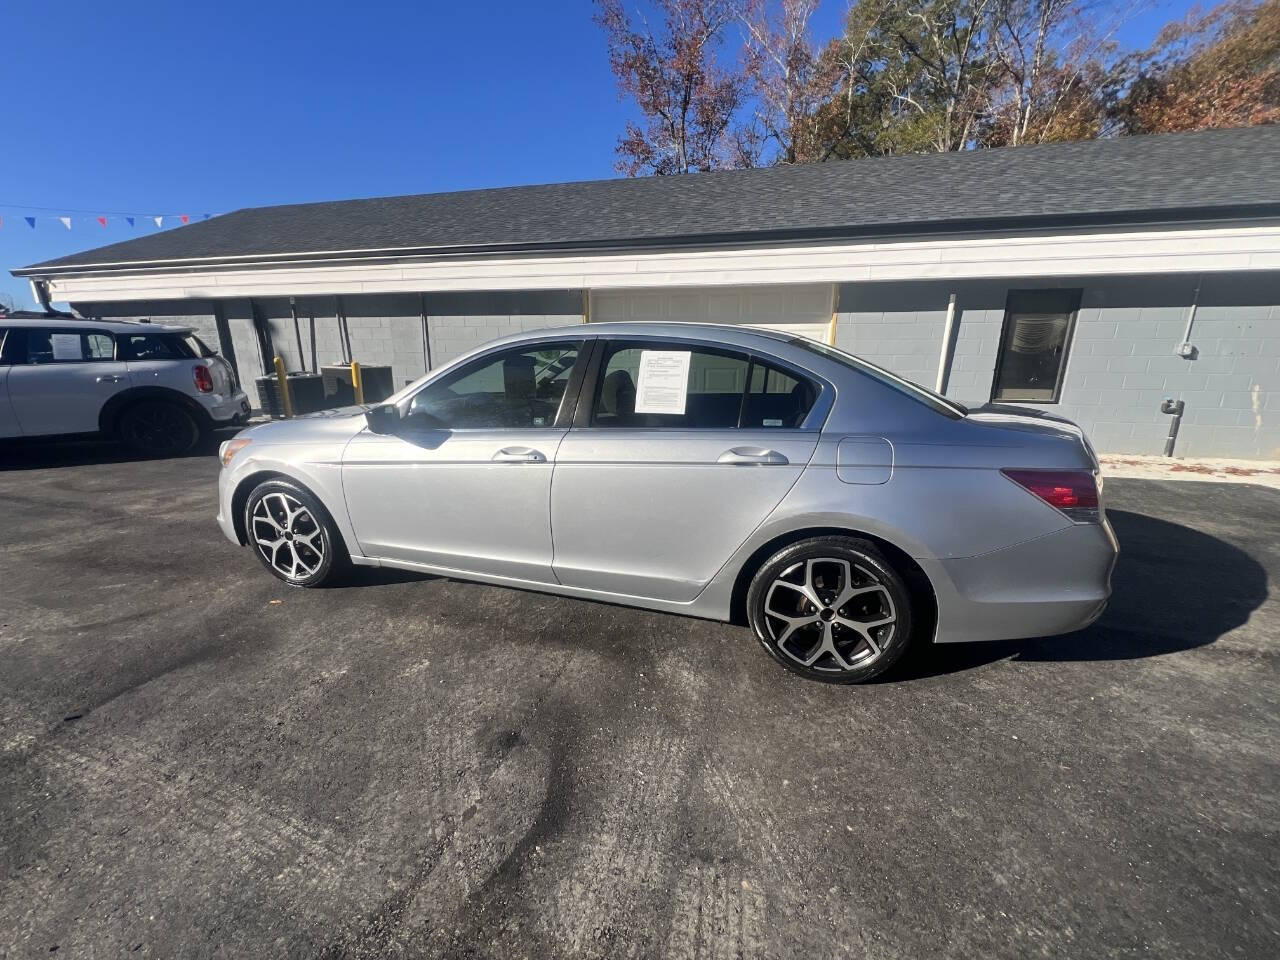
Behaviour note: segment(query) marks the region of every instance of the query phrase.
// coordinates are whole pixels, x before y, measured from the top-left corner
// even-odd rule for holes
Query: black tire
[[[264,567],[280,580],[297,587],[317,587],[333,582],[346,572],[349,560],[345,545],[329,513],[315,496],[303,488],[287,481],[276,479],[262,482],[250,492],[245,504],[244,527],[248,544]]]
[[[182,455],[194,448],[201,436],[199,425],[190,413],[177,404],[161,400],[142,400],[127,407],[117,420],[117,431],[122,442],[134,452],[153,457]]]
[[[910,644],[912,629],[912,598],[904,580],[872,542],[852,537],[824,536],[801,541],[777,552],[762,565],[751,581],[746,602],[749,625],[768,653],[785,668],[809,679],[832,683],[859,683],[881,674],[899,660]],[[850,593],[841,607],[834,604],[848,589]]]

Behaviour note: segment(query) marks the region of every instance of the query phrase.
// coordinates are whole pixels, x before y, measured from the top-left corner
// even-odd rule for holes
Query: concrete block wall
[[[952,361],[944,392],[965,403],[978,404],[989,402],[1009,289],[1064,288],[1082,291],[1058,404],[1033,405],[1067,417],[1083,426],[1101,453],[1161,454],[1171,419],[1159,410],[1163,397],[1183,398],[1187,409],[1175,451],[1176,455],[1280,459],[1280,278],[1275,274],[1205,274],[1196,297],[1197,276],[1054,279],[1022,281],[928,282],[846,285],[840,291],[836,344],[930,388],[934,387],[948,297],[958,295]],[[1189,361],[1176,356],[1193,299],[1198,305],[1190,341],[1200,349],[1198,359]]]
[[[581,290],[565,291],[450,293],[428,294],[426,298],[428,315],[432,366],[437,367],[491,340],[517,332],[547,328],[579,325],[583,322]]]

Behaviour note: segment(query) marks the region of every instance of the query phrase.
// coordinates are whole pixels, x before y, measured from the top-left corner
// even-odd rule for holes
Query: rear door
[[[551,517],[555,551],[554,572],[562,584],[628,595],[684,602],[692,600],[793,486],[814,452],[819,430],[804,423],[820,389],[815,382],[775,361],[696,341],[603,340],[580,398],[573,428],[559,447],[551,496]]]
[[[116,393],[128,387],[128,372],[124,362],[115,358],[114,338],[108,331],[84,327],[50,328],[13,328],[10,338],[15,339],[12,351],[6,341],[6,356],[12,355],[7,381],[10,402],[23,435],[30,436],[96,432],[99,428],[99,415],[105,403]]]

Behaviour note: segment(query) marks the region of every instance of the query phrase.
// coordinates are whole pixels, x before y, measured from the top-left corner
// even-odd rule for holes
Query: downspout
[[[1198,303],[1204,274],[1199,274],[1197,279],[1191,302],[1188,308],[1186,324],[1181,342],[1175,349],[1175,354],[1190,362],[1198,358],[1198,351],[1191,341],[1191,336],[1198,308]],[[1172,417],[1165,443],[1163,455],[1167,457],[1173,456],[1182,418],[1185,410],[1185,401],[1181,398],[1165,397],[1161,404],[1161,412]]]
[[[420,313],[422,336],[424,368],[424,372],[429,372],[431,368],[430,335],[430,330],[426,304],[425,293],[420,293]]]
[[[827,342],[829,346],[836,346],[836,335],[838,316],[838,295],[839,285],[834,282],[831,286],[831,308],[829,326],[827,336]]]
[[[957,296],[953,292],[949,299],[944,326],[935,386],[935,392],[944,395],[949,375],[952,358],[956,304]]]
[[[296,307],[296,298],[291,295],[289,299],[291,315],[294,327],[299,360],[303,372],[307,371],[306,355],[304,351],[300,325]]]
[[[44,311],[49,314],[55,313],[51,305],[51,298],[49,293],[47,280],[31,279],[30,283],[33,295]]]

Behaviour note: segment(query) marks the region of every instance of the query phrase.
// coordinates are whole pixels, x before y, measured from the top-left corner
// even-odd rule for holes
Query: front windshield
[[[901,391],[924,403],[937,412],[955,419],[963,418],[969,411],[965,406],[911,381],[906,380],[888,371],[850,353],[805,337],[798,337],[788,342],[827,358],[844,366],[858,371],[878,381]]]

